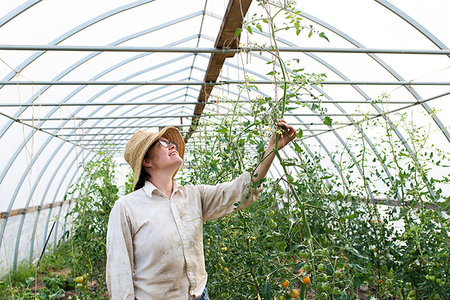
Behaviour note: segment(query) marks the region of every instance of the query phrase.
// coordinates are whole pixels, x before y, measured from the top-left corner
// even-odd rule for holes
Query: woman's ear
[[[147,168],[151,168],[152,167],[150,159],[144,158],[142,162],[142,166],[143,166]]]

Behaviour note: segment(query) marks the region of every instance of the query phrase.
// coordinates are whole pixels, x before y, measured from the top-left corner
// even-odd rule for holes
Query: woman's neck
[[[173,184],[172,175],[162,174],[156,175],[158,174],[152,174],[150,180],[150,181],[155,187],[166,195],[169,199],[171,195],[173,190]]]

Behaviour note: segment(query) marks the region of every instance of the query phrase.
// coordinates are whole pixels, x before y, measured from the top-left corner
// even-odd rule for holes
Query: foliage
[[[68,252],[64,247],[59,247],[50,255],[46,255],[38,266],[28,263],[23,263],[13,272],[7,278],[3,278],[0,282],[0,299],[59,299],[66,294],[67,290],[74,289],[75,285],[74,279],[64,273],[68,265],[66,259]]]
[[[276,152],[282,173],[265,183],[265,192],[259,196],[259,201],[246,210],[205,224],[205,254],[209,279],[208,288],[213,298],[226,299],[289,299],[297,294],[294,290],[300,291],[300,298],[354,299],[367,297],[405,299],[448,299],[450,289],[449,272],[449,221],[445,213],[449,206],[449,199],[435,183],[448,183],[448,177],[434,178],[429,171],[446,161],[447,154],[439,150],[426,150],[427,135],[425,130],[413,124],[407,124],[405,116],[396,114],[384,118],[359,120],[355,134],[348,139],[341,153],[335,153],[337,174],[321,165],[322,157],[305,149],[303,143],[293,141],[289,159]],[[298,34],[305,29],[297,12],[276,2],[258,1],[267,13],[267,17],[257,16],[244,25],[250,35],[254,33],[254,26],[261,31],[262,24],[268,24],[272,33],[271,46],[259,46],[263,49],[271,50],[273,70],[267,74],[273,76],[276,83],[274,97],[255,97],[250,111],[240,111],[240,96],[256,89],[249,78],[236,99],[226,113],[229,117],[217,123],[205,118],[201,127],[213,129],[212,133],[201,132],[196,136],[189,166],[184,173],[183,182],[193,184],[203,183],[212,184],[232,179],[245,170],[252,172],[261,159],[267,137],[278,130],[273,124],[288,111],[303,106],[323,116],[323,124],[332,127],[333,123],[320,104],[320,98],[311,92],[311,86],[319,83],[323,74],[305,74],[301,68],[289,69],[289,62],[284,62],[277,49],[275,33],[286,28],[276,26],[273,16],[284,14]],[[384,128],[385,132],[377,142],[376,147],[381,153],[372,152],[365,138],[365,131],[371,128]],[[380,206],[372,200],[381,194],[399,206]],[[302,94],[319,101],[310,106],[299,100]],[[406,131],[406,140],[395,138],[400,127]],[[386,100],[384,94],[374,105],[382,105]],[[391,171],[388,175],[380,164],[384,164]],[[356,156],[349,156],[350,149],[356,152]],[[381,181],[385,189],[379,189]],[[302,138],[302,130],[297,137]],[[251,117],[243,119],[244,114]]]
[[[85,174],[83,179],[79,184],[74,187],[73,193],[76,198],[75,205],[66,218],[72,219],[72,228],[65,234],[68,238],[66,245],[70,250],[69,257],[72,275],[75,276],[84,276],[89,284],[79,287],[81,295],[88,292],[92,298],[94,294],[100,297],[105,292],[106,242],[106,237],[109,214],[115,202],[118,198],[119,189],[115,183],[115,172],[116,164],[111,153],[100,151],[97,160],[92,160],[86,164],[84,170]],[[95,293],[89,291],[92,285],[96,286],[92,289]]]
[[[106,235],[109,213],[114,203],[118,198],[119,189],[115,184],[115,172],[116,164],[111,153],[100,151],[97,159],[92,160],[84,165],[84,176],[68,195],[73,197],[75,203],[73,208],[66,217],[71,227],[64,235],[67,240],[62,240],[54,252],[45,256],[38,266],[25,264],[21,265],[17,271],[12,273],[11,279],[5,279],[0,282],[0,289],[6,300],[13,296],[17,299],[56,299],[64,296],[85,299],[104,299],[106,294],[105,276],[106,258]],[[60,270],[66,270],[70,274],[59,275]],[[82,279],[77,283],[77,277]],[[42,286],[36,285],[42,281]]]
[[[205,224],[205,255],[209,277],[208,288],[213,298],[228,299],[246,299],[282,297],[289,300],[292,288],[302,291],[311,297],[339,299],[354,299],[370,295],[380,298],[412,299],[433,297],[437,299],[448,299],[449,241],[448,233],[449,221],[445,216],[445,210],[449,205],[448,198],[440,197],[441,201],[434,202],[433,210],[417,204],[431,203],[431,196],[422,196],[418,203],[404,199],[424,187],[411,184],[415,174],[403,177],[404,182],[403,198],[397,199],[399,206],[382,206],[365,201],[365,186],[343,193],[338,190],[340,178],[318,164],[323,160],[317,155],[309,156],[305,148],[294,142],[289,158],[278,157],[286,172],[267,182],[258,202],[245,210]],[[196,146],[192,152],[188,168],[183,172],[182,183],[197,184],[201,183],[212,184],[234,178],[244,170],[244,166],[256,166],[261,156],[267,136],[277,129],[265,124],[264,111],[256,109],[254,120],[241,122],[239,99],[230,110],[231,117],[216,124],[209,119],[202,125],[215,130],[211,133],[201,132],[195,138]],[[356,162],[363,168],[370,169],[368,163],[361,160]],[[422,172],[429,182],[437,181],[426,172]],[[261,108],[268,104],[259,99],[257,106]],[[359,149],[351,143],[357,140],[348,140],[350,149]],[[416,161],[416,165],[427,165],[424,159]],[[280,286],[286,279],[290,282],[287,288]],[[302,283],[306,276],[312,281],[307,284]],[[244,147],[253,144],[254,151]],[[388,186],[385,193],[391,193],[392,188]],[[391,146],[379,144],[380,149]],[[393,182],[401,175],[396,173]]]
[[[50,300],[57,299],[64,295],[65,291],[70,283],[68,281],[64,276],[54,276],[52,277],[43,277],[43,286],[37,291],[33,289],[33,286],[36,281],[34,277],[29,277],[24,281],[20,282],[18,287],[12,289],[7,293],[15,299],[41,299]]]

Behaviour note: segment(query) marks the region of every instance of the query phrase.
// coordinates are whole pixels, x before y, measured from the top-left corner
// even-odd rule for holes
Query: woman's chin
[[[183,162],[184,161],[180,158],[182,157],[177,156],[175,157],[173,157],[171,161],[172,161],[172,162],[171,166],[174,166],[174,168],[176,167],[177,169],[180,168]]]

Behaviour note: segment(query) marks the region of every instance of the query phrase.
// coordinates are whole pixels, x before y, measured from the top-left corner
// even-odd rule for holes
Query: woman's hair
[[[134,188],[134,192],[135,191],[143,187],[144,186],[146,181],[150,179],[150,175],[146,173],[145,169],[142,166],[141,169],[142,167],[139,179]]]
[[[144,186],[146,181],[150,179],[150,174],[147,173],[142,165],[141,166],[141,170],[139,179],[134,188],[134,192],[135,191],[143,187]],[[148,158],[150,149],[157,143],[155,142],[149,147],[145,155],[144,154],[144,159]]]

